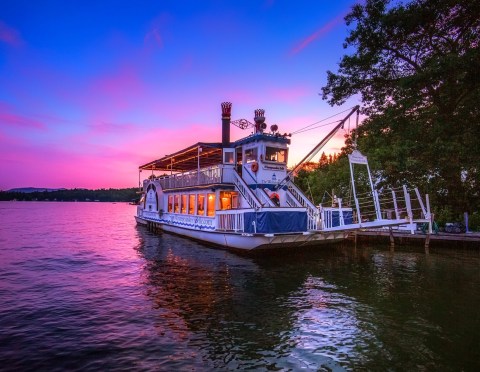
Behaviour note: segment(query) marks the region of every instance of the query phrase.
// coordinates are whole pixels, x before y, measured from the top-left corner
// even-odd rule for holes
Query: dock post
[[[429,249],[430,235],[432,234],[428,233],[427,233],[425,241],[425,253],[428,254],[429,254]]]
[[[393,253],[394,250],[395,244],[393,233],[393,231],[392,227],[389,227],[389,231],[390,245],[390,249]]]

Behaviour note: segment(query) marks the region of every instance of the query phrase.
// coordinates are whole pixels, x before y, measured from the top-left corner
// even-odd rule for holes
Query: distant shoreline
[[[30,191],[26,192],[16,191],[0,191],[0,201],[42,201],[75,202],[135,202],[139,200],[138,188],[114,189],[99,189],[95,190],[81,189],[51,189],[51,191],[45,191],[42,187],[41,191]],[[28,190],[33,188],[24,188]]]

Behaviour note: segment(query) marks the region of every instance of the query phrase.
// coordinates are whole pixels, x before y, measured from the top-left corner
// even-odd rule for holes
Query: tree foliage
[[[358,142],[360,150],[368,155],[373,164],[382,169],[381,180],[383,184],[395,186],[402,183],[418,186],[429,193],[434,206],[446,208],[457,213],[480,209],[480,153],[479,149],[480,129],[480,48],[480,2],[468,0],[416,0],[406,3],[387,0],[366,0],[364,5],[356,4],[345,18],[348,25],[352,27],[343,46],[351,53],[342,56],[337,73],[329,71],[327,85],[322,88],[323,96],[331,105],[342,105],[350,96],[359,95],[363,103],[362,111],[368,116],[358,131]]]

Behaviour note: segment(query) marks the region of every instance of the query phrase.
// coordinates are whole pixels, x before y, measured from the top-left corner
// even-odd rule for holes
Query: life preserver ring
[[[269,194],[271,195],[269,196],[273,203],[274,202],[278,207],[280,204],[280,198],[278,193],[273,192],[273,193]]]
[[[251,166],[251,170],[255,173],[258,171],[259,167],[258,163],[256,162],[257,161],[253,162]]]

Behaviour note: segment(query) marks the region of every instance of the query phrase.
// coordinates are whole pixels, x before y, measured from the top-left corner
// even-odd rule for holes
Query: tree
[[[327,85],[322,88],[323,96],[331,105],[339,105],[353,95],[360,95],[363,105],[362,111],[369,116],[358,130],[358,144],[374,164],[380,164],[384,171],[381,176],[383,184],[394,185],[398,183],[416,184],[431,194],[432,205],[445,206],[458,213],[480,209],[480,152],[477,147],[480,136],[480,81],[478,74],[480,63],[480,2],[468,0],[415,0],[408,3],[398,2],[394,4],[389,0],[366,0],[365,5],[357,4],[345,18],[348,26],[353,26],[343,46],[354,53],[342,56],[337,73],[327,72]]]

